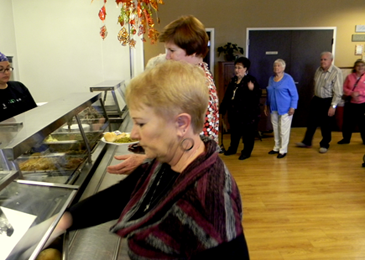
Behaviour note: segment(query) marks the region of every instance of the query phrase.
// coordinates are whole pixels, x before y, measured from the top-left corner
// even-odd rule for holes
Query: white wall
[[[15,69],[12,75],[16,78],[18,78],[19,71],[17,59],[16,39],[15,36],[13,18],[12,4],[12,0],[0,0],[0,23],[2,26],[1,30],[0,45],[0,51],[8,56],[14,56],[13,65]]]
[[[95,1],[85,0],[81,1],[67,0],[39,0],[35,1],[13,0],[0,0],[0,24],[11,24],[11,26],[1,26],[7,28],[6,35],[8,39],[0,39],[0,51],[6,54],[13,53],[16,57],[16,70],[15,79],[24,83],[30,90],[36,102],[50,101],[68,93],[89,91],[89,87],[105,80],[130,80],[130,59],[129,48],[122,46],[117,39],[117,34],[120,29],[117,19],[120,11],[113,0],[107,3],[107,14],[105,24],[108,29],[108,37],[103,41],[98,33],[103,23],[98,17],[98,13],[104,1]],[[137,39],[137,46],[134,64],[134,76],[143,71],[143,42]]]

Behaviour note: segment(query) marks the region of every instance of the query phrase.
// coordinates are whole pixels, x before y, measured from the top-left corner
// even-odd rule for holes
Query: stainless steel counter
[[[129,260],[127,253],[127,248],[126,241],[116,235],[109,232],[110,227],[115,223],[116,220],[102,224],[98,226],[76,231],[70,233],[66,243],[69,245],[68,250],[68,256],[63,259],[66,260],[88,260],[92,259],[119,260]],[[127,175],[116,175],[107,173],[106,167],[110,165],[114,165],[121,162],[113,158],[116,155],[122,155],[130,153],[127,146],[123,146],[109,145],[108,143],[106,152],[92,177],[80,200],[88,197],[112,185],[125,178]],[[120,131],[125,132],[130,132],[132,128],[132,123],[128,115],[123,122],[120,128]]]

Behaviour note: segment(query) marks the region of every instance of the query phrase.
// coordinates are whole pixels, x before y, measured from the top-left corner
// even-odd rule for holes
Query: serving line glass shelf
[[[36,259],[66,208],[75,196],[77,187],[70,185],[58,185],[25,181],[15,181],[10,184],[0,192],[0,230],[5,231],[0,233],[0,242],[1,246],[0,255],[0,259],[15,260]]]
[[[103,100],[108,115],[110,119],[117,120],[122,120],[123,116],[126,111],[125,91],[126,85],[124,80],[108,80],[99,83],[94,86],[90,87],[90,91],[93,92],[99,91],[104,93]],[[108,96],[108,92],[111,92],[112,100],[107,99]]]

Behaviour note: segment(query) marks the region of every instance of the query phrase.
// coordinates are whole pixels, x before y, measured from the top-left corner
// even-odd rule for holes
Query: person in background
[[[365,62],[359,58],[354,64],[353,70],[351,74],[347,76],[343,86],[344,95],[351,98],[350,102],[345,102],[342,130],[343,139],[338,142],[338,144],[349,144],[352,136],[352,133],[358,124],[363,144],[365,144],[365,74]]]
[[[281,59],[276,59],[273,66],[274,75],[270,77],[267,89],[267,98],[266,105],[264,109],[264,112],[267,117],[269,109],[270,111],[274,134],[274,145],[273,149],[268,154],[277,154],[278,159],[284,158],[287,154],[292,120],[298,101],[298,93],[293,78],[288,74],[284,72],[286,65],[285,61]]]
[[[172,22],[166,26],[159,37],[159,41],[165,43],[166,55],[166,60],[184,61],[196,66],[196,68],[205,72],[206,79],[208,83],[209,94],[209,104],[206,111],[204,127],[203,128],[202,135],[209,137],[217,143],[217,150],[218,148],[219,112],[218,109],[218,97],[214,81],[206,63],[202,61],[208,52],[208,44],[209,38],[202,23],[198,19],[193,16],[183,16]],[[145,156],[141,154],[130,154],[126,155],[114,156],[118,160],[125,160],[117,165],[109,166],[107,169],[109,173],[118,174],[128,174],[141,164],[145,160]]]
[[[13,81],[9,81],[13,69],[10,65],[8,58],[4,54],[0,52],[0,115],[0,122],[29,110],[37,106],[32,96],[29,91],[21,82]]]
[[[309,148],[311,147],[314,134],[318,126],[321,126],[322,139],[320,143],[319,153],[327,153],[331,139],[331,129],[334,115],[338,104],[341,100],[343,92],[343,78],[341,70],[339,68],[332,64],[333,60],[333,56],[331,52],[323,52],[320,57],[320,66],[316,71],[314,77],[314,96],[311,101],[309,111],[307,129],[303,141],[295,144],[302,148]]]
[[[228,121],[230,126],[231,138],[231,142],[228,150],[223,153],[227,156],[237,153],[239,142],[241,138],[244,144],[244,148],[241,152],[238,160],[244,160],[250,157],[253,149],[257,130],[260,113],[260,105],[261,89],[260,89],[256,79],[247,73],[250,67],[250,60],[244,57],[240,57],[234,62],[235,66],[235,74],[228,86],[219,110],[220,114],[223,115],[228,111]]]
[[[152,68],[158,64],[162,63],[162,62],[166,61],[166,54],[164,53],[165,54],[160,54],[148,60],[147,64],[145,69],[149,69]]]
[[[205,119],[206,108],[210,100],[204,72],[185,62],[167,61],[142,73],[132,80],[127,89],[126,98],[131,117],[134,123],[130,138],[139,140],[150,162],[141,165],[122,181],[72,206],[66,212],[61,219],[52,237],[61,233],[64,229],[73,230],[94,226],[115,219],[116,223],[110,231],[127,239],[129,255],[131,259],[225,259],[238,260],[250,259],[242,227],[242,207],[239,190],[236,183],[216,151],[217,143],[210,138],[200,135]]]

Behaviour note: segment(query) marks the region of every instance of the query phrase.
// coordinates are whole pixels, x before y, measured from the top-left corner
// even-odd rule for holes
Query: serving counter
[[[72,202],[80,199],[89,184],[89,182],[102,160],[111,160],[103,156],[113,157],[115,148],[100,141],[104,131],[112,128],[109,123],[109,119],[104,107],[100,93],[73,93],[4,121],[0,122],[0,242],[1,246],[0,259],[35,259],[44,246],[49,236],[65,210]],[[115,124],[114,129],[121,125]]]

